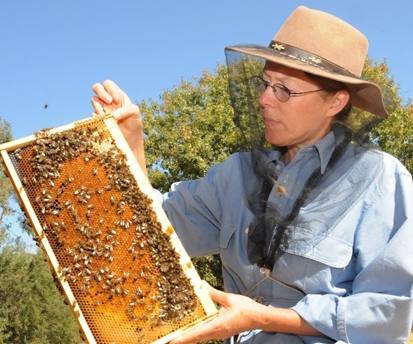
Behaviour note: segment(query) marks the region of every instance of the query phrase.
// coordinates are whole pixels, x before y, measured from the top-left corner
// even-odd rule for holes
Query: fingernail
[[[114,119],[118,119],[120,116],[120,114],[118,110],[115,110],[113,114]]]

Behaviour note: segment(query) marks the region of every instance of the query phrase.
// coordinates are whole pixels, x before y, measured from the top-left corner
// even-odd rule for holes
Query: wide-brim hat
[[[368,49],[368,40],[362,33],[344,21],[330,14],[302,6],[294,10],[270,43],[268,47],[257,45],[237,45],[224,48],[229,51],[233,51],[264,59],[288,67],[306,72],[329,79],[339,81],[345,84],[351,95],[351,101],[353,106],[382,117],[387,117],[388,113],[385,108],[380,88],[374,83],[361,78],[362,73]]]

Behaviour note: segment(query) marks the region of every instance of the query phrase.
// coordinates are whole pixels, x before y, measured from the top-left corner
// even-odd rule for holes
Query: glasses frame
[[[271,87],[273,91],[274,96],[281,102],[286,102],[291,98],[289,97],[294,97],[308,94],[321,91],[326,91],[323,88],[319,89],[302,92],[297,92],[289,90],[286,86],[282,85],[283,84],[276,83],[272,85],[266,81],[260,76],[256,75],[255,75],[250,78],[250,84],[252,85],[253,81],[258,79],[261,83],[261,87],[260,91],[261,95],[267,88],[267,87]],[[284,94],[285,96],[282,95]]]

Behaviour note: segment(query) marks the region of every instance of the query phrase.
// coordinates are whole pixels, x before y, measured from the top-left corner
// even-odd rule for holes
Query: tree
[[[227,82],[226,67],[218,65],[215,75],[204,69],[201,79],[194,78],[193,83],[182,80],[180,85],[171,91],[166,90],[161,96],[159,103],[152,100],[144,101],[139,105],[144,116],[146,139],[145,144],[150,177],[154,187],[164,191],[168,190],[173,181],[193,179],[204,176],[209,167],[227,158],[233,151],[233,147],[237,144],[235,124],[232,119],[232,110],[227,89]]]
[[[0,163],[0,224],[5,226],[5,221],[6,217],[13,214],[13,209],[11,205],[12,197],[14,194],[13,188],[11,182],[5,174],[4,166]],[[0,117],[0,144],[7,142],[12,140],[11,125]]]
[[[59,293],[54,284],[52,275],[43,253],[40,249],[34,254],[26,251],[21,243],[8,239],[3,229],[0,244],[0,273],[2,277],[0,281],[0,343],[30,343],[34,344],[57,343],[65,343],[69,344],[81,342],[77,325],[68,306],[64,305],[64,298]]]

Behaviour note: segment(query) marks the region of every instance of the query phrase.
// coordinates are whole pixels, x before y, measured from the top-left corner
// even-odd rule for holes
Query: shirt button
[[[281,167],[277,164],[276,166],[276,170],[279,171],[280,171]]]

